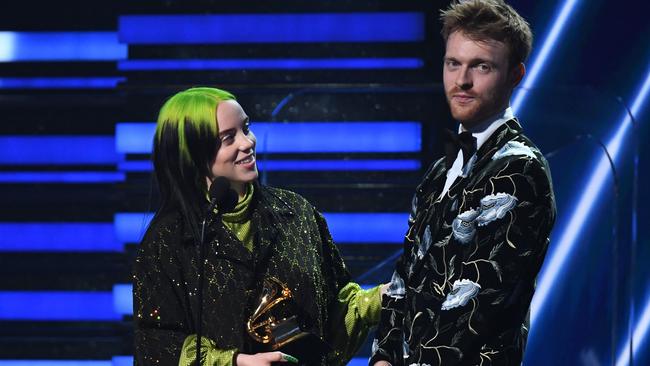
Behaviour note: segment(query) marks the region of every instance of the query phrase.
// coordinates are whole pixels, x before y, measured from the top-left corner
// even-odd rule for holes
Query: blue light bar
[[[111,136],[54,136],[44,137],[22,136],[1,136],[0,141],[0,165],[29,165],[58,164],[62,165],[85,164],[115,164],[123,158],[115,152],[115,139]]]
[[[113,32],[0,32],[0,62],[31,61],[109,61],[127,58],[127,45],[119,43],[117,33]]]
[[[43,77],[7,78],[0,78],[0,89],[113,89],[121,82],[127,79],[123,77]]]
[[[49,223],[0,223],[0,252],[29,252],[33,251],[54,252],[70,251],[91,252],[114,252],[123,250],[123,244],[116,239],[112,223]]]
[[[113,288],[113,294],[114,308],[117,313],[124,315],[133,315],[133,284],[116,284]],[[373,288],[377,286],[377,284],[364,284],[360,286],[365,290]]]
[[[114,356],[112,359],[112,366],[133,366],[134,364],[134,357],[132,356]]]
[[[407,121],[396,122],[386,121],[384,122],[293,122],[289,123],[255,122],[250,126],[257,138],[256,152],[261,153],[357,153],[419,152],[421,148],[421,122]],[[145,154],[151,152],[153,138],[155,130],[155,123],[118,123],[116,127],[116,144],[118,153]]]
[[[126,180],[126,175],[122,172],[35,172],[21,172],[0,172],[0,183],[55,183],[59,184],[100,183],[107,183],[122,182]]]
[[[402,243],[407,229],[408,213],[323,213],[335,243]]]
[[[635,327],[631,337],[626,340],[616,362],[616,366],[629,366],[630,356],[630,343],[632,343],[632,354],[636,356],[637,352],[641,349],[647,350],[647,347],[643,347],[646,340],[646,337],[650,328],[650,297],[647,300],[640,318]]]
[[[373,288],[379,285],[377,284],[360,284],[360,287],[365,290],[368,290]]]
[[[323,213],[326,219],[334,240],[337,243],[402,243],[407,227],[408,213]],[[141,213],[117,213],[115,217],[115,229],[119,240],[125,243],[136,243],[140,241],[153,215]]]
[[[117,366],[111,361],[107,360],[101,361],[103,360],[0,360],[0,366]]]
[[[421,163],[417,160],[312,160],[264,160],[257,162],[259,170],[268,171],[362,171],[410,171],[420,169]]]
[[[133,356],[114,356],[111,361],[85,360],[0,360],[0,366],[132,366],[134,362]],[[363,366],[367,365],[367,359],[363,358],[354,358],[346,365],[351,366]]]
[[[140,242],[154,215],[153,213],[116,213],[114,216],[114,230],[117,240],[124,243],[135,243]]]
[[[548,252],[542,271],[539,276],[538,284],[531,305],[531,322],[535,321],[540,313],[547,298],[552,291],[553,287],[562,271],[566,261],[570,258],[572,252],[578,242],[581,230],[590,214],[595,203],[599,201],[601,191],[605,183],[612,173],[609,161],[606,156],[602,156],[598,162],[577,204],[573,205],[575,209],[567,223],[562,229],[559,241],[553,252]],[[616,161],[625,136],[633,122],[630,117],[626,112],[615,133],[607,145],[607,149],[613,160]],[[650,70],[648,70],[644,81],[629,111],[635,116],[639,114],[650,90]]]
[[[162,60],[144,59],[118,61],[118,69],[124,71],[140,71],[144,70],[155,71],[196,70],[309,70],[336,69],[413,69],[422,68],[424,64],[423,60],[419,58],[345,58],[341,59],[166,59]]]
[[[395,159],[393,160],[269,160],[257,161],[258,169],[265,171],[408,171],[419,170],[421,166],[420,160],[399,160]],[[153,170],[152,162],[148,161],[127,161],[118,164],[118,170],[128,172],[149,172]]]
[[[155,133],[156,124],[149,122],[130,122],[126,123],[117,123],[115,129],[115,148],[118,153],[144,154],[148,154],[152,152],[153,144]]]
[[[148,160],[138,160],[136,161],[125,161],[118,163],[117,167],[119,171],[126,172],[149,172],[153,171],[153,165],[152,161]]]
[[[133,288],[132,284],[117,284],[113,286],[113,312],[124,315],[133,315]]]
[[[112,292],[46,291],[28,291],[24,292],[12,291],[0,291],[0,320],[8,320],[17,321],[24,320],[71,321],[114,321],[121,320],[122,315],[113,311],[113,296]]]
[[[258,139],[257,151],[263,153],[341,153],[346,152],[353,153],[376,152],[419,152],[421,148],[421,124],[417,122],[387,122],[303,122],[281,123],[253,123],[252,129]]]
[[[530,69],[524,79],[521,88],[518,89],[511,105],[515,112],[519,111],[529,91],[533,87],[545,64],[550,54],[558,40],[560,35],[576,6],[579,0],[566,0],[563,4],[555,20],[549,33],[546,37],[543,44]]]
[[[347,366],[367,366],[368,364],[368,358],[354,357],[356,358],[352,358],[348,363]]]
[[[416,42],[424,40],[425,32],[425,13],[409,12],[394,12],[366,13],[353,13],[270,14],[231,14],[209,15],[123,15],[118,18],[119,41],[130,44],[222,44],[245,43],[297,43],[320,42]]]

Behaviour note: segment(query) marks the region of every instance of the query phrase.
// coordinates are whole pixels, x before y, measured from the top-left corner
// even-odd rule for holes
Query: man
[[[402,256],[398,262],[388,293],[383,297],[381,320],[374,343],[370,365],[521,365],[527,336],[526,319],[537,276],[547,248],[549,234],[555,220],[555,202],[547,163],[535,145],[525,136],[509,105],[511,94],[525,74],[524,62],[530,51],[533,36],[526,21],[502,0],[469,0],[455,2],[441,14],[446,51],[444,59],[443,78],[446,96],[453,117],[460,122],[459,135],[451,134],[446,157],[435,162],[425,175],[415,194]]]

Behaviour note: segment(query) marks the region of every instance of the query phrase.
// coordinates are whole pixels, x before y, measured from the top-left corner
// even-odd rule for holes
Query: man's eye
[[[479,71],[482,72],[489,72],[491,69],[489,65],[482,63],[483,64],[479,64],[476,66]]]
[[[447,67],[449,67],[453,68],[458,66],[458,62],[451,60],[447,61],[446,62]]]

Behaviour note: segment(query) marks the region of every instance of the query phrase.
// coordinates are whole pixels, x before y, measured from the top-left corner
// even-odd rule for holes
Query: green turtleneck
[[[250,211],[250,204],[252,200],[254,188],[253,189],[253,184],[248,184],[246,194],[242,197],[240,199],[232,212],[223,214],[222,219],[224,224],[244,245],[251,253],[253,249],[253,229],[251,228]]]

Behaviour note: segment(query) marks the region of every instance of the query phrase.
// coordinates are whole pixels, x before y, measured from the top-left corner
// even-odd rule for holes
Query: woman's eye
[[[226,135],[221,138],[222,143],[226,143],[231,141],[235,138],[234,137],[233,135]]]
[[[250,123],[246,123],[243,127],[242,130],[245,135],[248,135],[250,132]]]

